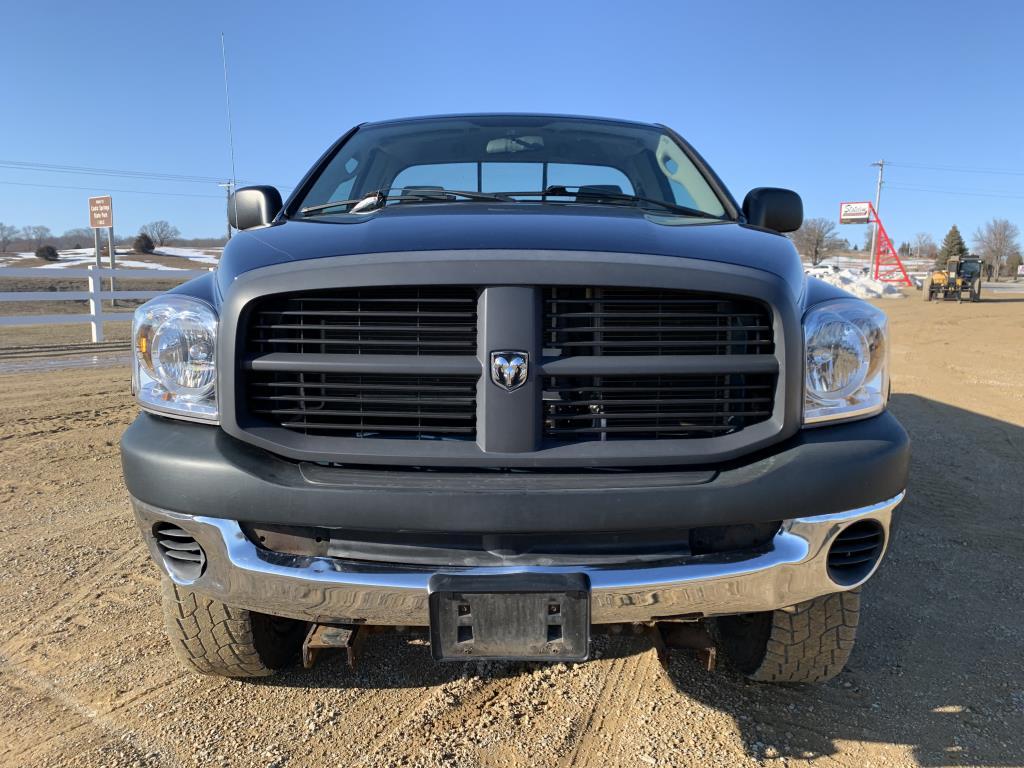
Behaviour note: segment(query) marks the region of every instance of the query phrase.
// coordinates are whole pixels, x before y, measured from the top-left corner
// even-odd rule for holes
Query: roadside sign
[[[840,206],[839,224],[859,224],[868,223],[870,219],[871,206],[870,202],[843,202]]]
[[[113,227],[112,200],[111,196],[89,197],[90,228],[97,229]]]

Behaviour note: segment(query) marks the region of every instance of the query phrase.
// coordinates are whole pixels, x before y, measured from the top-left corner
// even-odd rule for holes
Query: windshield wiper
[[[541,191],[513,192],[503,192],[499,194],[509,198],[524,197],[570,197],[575,196],[576,200],[559,202],[566,202],[600,204],[616,204],[616,201],[653,204],[672,212],[697,217],[717,219],[722,217],[707,212],[658,199],[620,192],[602,191],[596,191],[592,193],[585,192],[581,200],[578,190],[586,188],[578,185],[552,185]],[[574,188],[576,192],[569,191]]]
[[[412,192],[403,191],[396,195],[391,194],[392,189],[374,191],[360,198],[332,201],[303,208],[299,211],[304,217],[327,210],[352,205],[348,213],[360,213],[378,209],[393,201],[404,202],[453,202],[460,198],[467,200],[478,200],[494,202],[511,202],[510,198],[502,194],[447,189],[438,187]]]

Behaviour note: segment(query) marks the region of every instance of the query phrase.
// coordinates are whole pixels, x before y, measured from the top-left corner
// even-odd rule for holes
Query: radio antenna
[[[229,206],[234,206],[235,219],[237,220],[237,203],[234,198],[233,194],[235,190],[236,180],[235,153],[233,139],[228,73],[226,53],[225,36],[222,31],[220,36],[224,83],[228,138],[230,161],[230,179],[226,185]],[[227,238],[231,239],[232,233],[231,222],[229,217],[227,228]]]

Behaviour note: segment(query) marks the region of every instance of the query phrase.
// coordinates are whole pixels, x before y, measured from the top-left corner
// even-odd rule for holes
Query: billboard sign
[[[840,206],[839,224],[861,224],[870,222],[871,209],[872,207],[870,202],[843,202]]]

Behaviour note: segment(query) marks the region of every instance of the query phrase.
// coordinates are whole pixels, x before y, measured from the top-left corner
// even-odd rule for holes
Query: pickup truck
[[[197,672],[238,677],[266,676],[325,647],[349,648],[357,634],[388,628],[428,632],[433,658],[586,661],[594,632],[632,628],[670,638],[702,636],[734,671],[764,682],[820,682],[838,674],[855,646],[861,586],[874,574],[888,547],[908,476],[909,437],[887,409],[889,332],[884,312],[806,275],[787,233],[800,228],[804,209],[797,193],[757,187],[739,205],[700,155],[674,131],[662,125],[571,116],[483,114],[393,120],[359,125],[330,147],[286,200],[267,185],[237,189],[228,205],[235,234],[215,270],[144,304],[134,313],[134,391],[142,410],[120,443],[125,480],[140,530],[161,573],[167,633],[178,656]]]

